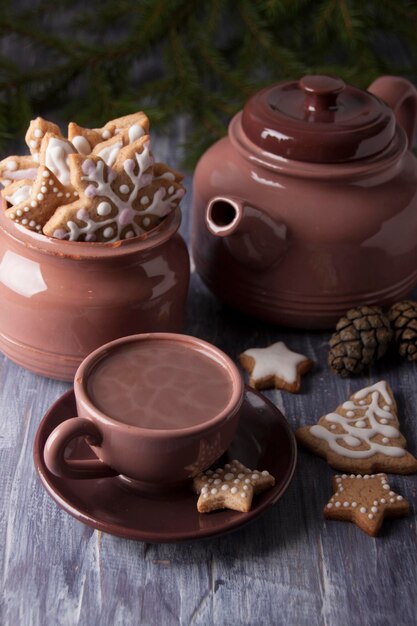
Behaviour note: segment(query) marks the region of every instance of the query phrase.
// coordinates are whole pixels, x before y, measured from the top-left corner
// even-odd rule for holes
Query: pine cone
[[[385,353],[392,336],[392,332],[387,318],[379,307],[366,305],[350,309],[345,316],[341,317],[336,326],[336,331],[330,339],[330,349],[328,357],[328,362],[331,368],[342,377],[360,373],[378,359]]]
[[[388,313],[388,317],[391,323],[392,330],[394,331],[394,339],[397,345],[399,353],[402,357],[406,358],[411,361],[417,360],[417,302],[408,300],[397,303],[392,306]]]

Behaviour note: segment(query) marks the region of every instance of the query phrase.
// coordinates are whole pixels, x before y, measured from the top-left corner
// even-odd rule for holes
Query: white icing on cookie
[[[289,350],[283,342],[277,342],[266,348],[257,348],[246,350],[243,354],[252,358],[255,360],[255,365],[250,377],[256,380],[276,376],[287,383],[292,384],[297,381],[297,369],[300,364],[308,359],[306,356]],[[147,208],[145,212],[149,212]]]
[[[85,137],[81,135],[76,135],[78,136],[73,137],[71,141],[78,153],[85,155],[87,155],[91,153],[92,149],[88,141]]]
[[[98,156],[103,159],[103,160],[110,168],[114,164],[117,158],[119,152],[123,146],[123,142],[121,140],[120,142],[116,142],[109,146],[104,147],[99,153],[98,151]]]
[[[143,128],[139,125],[135,124],[129,128],[128,133],[129,143],[132,143],[141,137],[144,136],[145,132]]]
[[[31,185],[23,185],[17,189],[12,195],[6,196],[6,200],[12,205],[15,205],[23,202],[29,198],[31,190]]]
[[[45,153],[45,164],[51,172],[52,171],[61,183],[67,187],[70,183],[70,173],[68,163],[68,155],[76,152],[76,151],[72,144],[66,140],[61,139],[57,137],[51,137],[48,142]]]
[[[344,432],[340,433],[332,432],[319,423],[310,428],[310,432],[316,437],[326,441],[332,451],[347,458],[358,459],[368,458],[378,453],[391,457],[401,457],[406,453],[405,449],[395,445],[388,445],[391,439],[400,439],[401,434],[397,427],[398,421],[395,413],[379,406],[378,400],[382,397],[387,407],[392,406],[392,401],[385,381],[381,381],[355,393],[353,397],[358,403],[350,401],[344,403],[343,408],[353,412],[353,418],[335,413],[331,413],[325,416],[327,422],[342,426]],[[362,420],[358,421],[356,411],[359,411],[368,422]],[[357,447],[364,443],[368,446],[363,450],[351,449]],[[371,440],[379,435],[383,438],[381,443]],[[369,394],[371,398],[370,403],[363,404],[364,400]],[[391,421],[396,425],[388,425]]]
[[[16,170],[17,169],[9,170],[11,169],[6,170],[2,173],[2,177],[8,180],[15,181],[26,179],[30,180],[34,180],[37,175],[38,168],[28,168],[24,169],[20,169]],[[16,163],[15,161],[11,161],[12,165]],[[6,166],[9,167],[9,161]]]

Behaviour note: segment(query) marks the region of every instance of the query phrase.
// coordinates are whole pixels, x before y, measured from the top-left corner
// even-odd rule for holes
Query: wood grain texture
[[[150,545],[127,541],[91,530],[60,510],[38,483],[32,461],[32,446],[37,426],[48,407],[70,386],[35,376],[0,356],[0,461],[1,469],[0,492],[0,623],[5,626],[148,625],[255,625],[315,626],[321,625],[378,626],[396,623],[402,626],[416,624],[417,551],[416,496],[417,476],[391,477],[392,487],[411,501],[412,515],[402,520],[386,521],[380,537],[372,540],[352,524],[324,521],[321,510],[331,493],[332,470],[320,459],[301,451],[295,478],[284,498],[255,523],[231,535],[194,543],[174,545]],[[270,391],[265,394],[283,410],[293,428],[315,421],[358,388],[384,377],[390,382],[398,402],[401,425],[412,453],[417,454],[416,405],[417,401],[416,366],[402,362],[392,354],[365,377],[353,380],[340,380],[326,366],[328,333],[308,333],[287,331],[244,317],[222,306],[193,273],[191,284],[186,331],[216,344],[235,359],[242,350],[280,340],[316,361],[313,371],[304,377],[300,395]],[[181,122],[169,137],[155,141],[155,154],[176,168],[181,155],[178,147],[187,131]],[[188,236],[191,200],[190,183],[188,178],[182,232]]]

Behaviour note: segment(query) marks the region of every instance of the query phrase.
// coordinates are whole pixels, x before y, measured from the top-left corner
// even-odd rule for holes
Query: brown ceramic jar
[[[169,331],[178,332],[182,329],[189,279],[189,258],[185,243],[177,232],[181,219],[179,208],[146,236],[109,244],[61,241],[36,234],[17,225],[6,217],[1,206],[0,214],[0,350],[18,364],[39,374],[53,378],[70,381],[85,356],[103,344],[122,336],[146,332]]]
[[[417,122],[417,91],[409,81],[395,77],[381,77],[365,91],[346,85],[340,80],[323,76],[309,76],[300,80],[273,86],[254,95],[230,123],[228,136],[216,143],[203,155],[196,169],[194,180],[192,247],[197,270],[211,289],[225,302],[245,312],[274,323],[303,328],[329,327],[351,306],[365,303],[387,305],[407,294],[417,282],[417,161],[411,152]]]

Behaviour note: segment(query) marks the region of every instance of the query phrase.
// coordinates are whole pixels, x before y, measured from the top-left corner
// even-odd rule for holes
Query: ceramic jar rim
[[[77,407],[79,403],[87,412],[87,417],[91,416],[100,423],[147,437],[162,439],[197,436],[210,431],[219,427],[239,410],[243,402],[244,394],[244,385],[243,380],[237,367],[230,357],[217,347],[199,338],[189,335],[165,332],[155,332],[126,336],[109,342],[101,346],[88,355],[80,365],[74,377],[74,390],[76,395]],[[98,409],[88,395],[87,386],[88,375],[106,352],[125,344],[140,341],[152,341],[152,339],[185,344],[192,349],[199,348],[205,354],[211,355],[226,368],[233,384],[232,394],[227,404],[222,411],[210,419],[189,427],[172,429],[155,429],[142,427],[125,423],[111,417]]]
[[[77,260],[85,259],[96,260],[128,255],[153,248],[163,243],[172,237],[180,226],[182,217],[181,210],[179,206],[170,214],[164,218],[160,224],[150,231],[141,236],[109,243],[101,242],[85,242],[61,240],[36,233],[16,224],[4,214],[5,200],[0,198],[0,230],[26,247],[33,250],[56,257]]]

